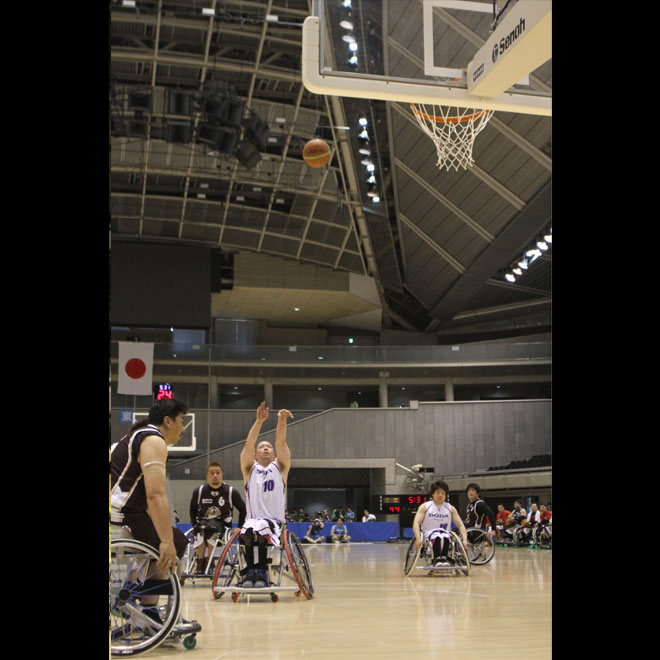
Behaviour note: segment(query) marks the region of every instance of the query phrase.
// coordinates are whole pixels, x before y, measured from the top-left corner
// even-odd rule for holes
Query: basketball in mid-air
[[[311,140],[304,146],[302,154],[306,164],[313,168],[320,168],[326,165],[331,160],[331,151],[328,143],[321,139],[316,138]]]

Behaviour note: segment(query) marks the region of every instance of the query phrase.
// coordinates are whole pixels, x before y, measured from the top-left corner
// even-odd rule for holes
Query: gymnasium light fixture
[[[512,283],[516,281],[516,276],[521,276],[524,271],[528,270],[532,263],[542,256],[543,252],[548,251],[552,243],[552,228],[550,227],[534,240],[533,245],[524,252],[524,256],[518,260],[515,260],[512,265],[505,270],[498,271],[500,276],[504,273],[504,277],[507,281]]]

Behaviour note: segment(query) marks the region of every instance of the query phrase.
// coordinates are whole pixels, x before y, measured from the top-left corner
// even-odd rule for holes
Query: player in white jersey
[[[282,527],[285,522],[286,484],[292,456],[286,441],[287,418],[294,416],[287,410],[283,409],[278,412],[278,421],[276,429],[275,452],[270,441],[261,441],[254,447],[263,423],[268,418],[268,410],[263,401],[257,411],[255,421],[249,433],[240,456],[241,469],[245,483],[247,515],[241,529],[241,540],[247,549],[245,553],[247,568],[242,587],[268,587],[266,576],[268,543],[279,548]],[[255,545],[258,553],[258,559],[255,565],[254,552]]]
[[[416,549],[420,548],[425,540],[431,540],[433,551],[433,566],[445,566],[449,565],[447,557],[451,542],[450,531],[452,521],[458,529],[463,542],[467,547],[467,538],[466,529],[455,507],[446,501],[449,494],[449,486],[443,481],[437,481],[431,484],[430,493],[432,499],[420,505],[413,521],[413,531],[416,541]]]

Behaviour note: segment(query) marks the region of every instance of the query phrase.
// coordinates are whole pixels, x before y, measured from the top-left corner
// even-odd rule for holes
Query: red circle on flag
[[[131,378],[136,379],[142,378],[146,372],[146,365],[141,359],[137,358],[132,358],[126,362],[125,369],[126,374]]]

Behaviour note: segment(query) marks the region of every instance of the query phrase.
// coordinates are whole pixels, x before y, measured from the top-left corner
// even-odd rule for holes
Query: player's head
[[[435,500],[433,501],[440,500],[443,502],[447,500],[449,495],[449,487],[447,483],[441,480],[439,480],[432,483],[429,490],[429,495]]]
[[[515,500],[513,505],[515,509],[520,509],[521,507],[521,503],[519,500]]]
[[[161,399],[153,404],[149,411],[148,418],[148,423],[157,426],[163,432],[167,445],[176,444],[183,435],[185,429],[183,419],[188,410],[188,405],[175,399]]]
[[[481,490],[480,486],[476,483],[470,483],[466,488],[466,492],[468,499],[472,502],[476,501],[480,497]]]
[[[223,477],[223,472],[222,465],[217,462],[210,462],[207,467],[206,477],[208,482],[210,486],[215,487],[219,487],[222,485]]]
[[[497,507],[500,512],[504,511],[505,509],[503,504],[502,503],[498,503]]]
[[[267,441],[262,441],[257,444],[255,451],[255,460],[259,463],[265,466],[272,462],[275,458],[275,455],[273,447],[271,443]]]

